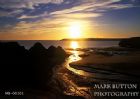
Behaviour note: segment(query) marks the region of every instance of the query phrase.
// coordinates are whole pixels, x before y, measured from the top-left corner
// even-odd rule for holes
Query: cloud
[[[65,23],[69,22],[74,21],[80,20],[78,21],[84,20],[88,21],[88,19],[89,19],[101,16],[106,12],[109,10],[114,10],[123,9],[127,8],[134,7],[134,5],[130,3],[128,4],[127,2],[126,4],[120,3],[122,0],[0,0],[0,7],[4,9],[10,9],[11,11],[4,10],[0,9],[0,17],[16,17],[17,21],[18,20],[11,28],[11,23],[10,25],[10,29],[7,29],[6,32],[11,33],[18,33],[26,35],[27,34],[33,33],[37,34],[46,32],[46,31],[51,33],[52,32],[58,30],[59,33],[60,29],[64,28],[68,25]],[[47,8],[45,10],[40,4],[45,4],[43,5]],[[9,23],[7,23],[6,28],[9,28]],[[54,4],[50,6],[47,5],[50,3]],[[42,13],[38,12],[38,8],[40,12]],[[34,19],[37,21],[32,21]]]
[[[56,11],[49,13],[52,15],[58,15],[67,14],[79,12],[78,13],[80,12],[83,13],[89,12],[92,13],[99,12],[97,11],[102,12],[100,11],[104,12],[107,11],[111,9],[113,10],[114,8],[114,10],[117,9],[122,9],[132,7],[132,4],[112,4],[114,3],[122,1],[120,0],[82,0],[78,3],[77,4],[77,5],[71,8],[64,9],[62,10]]]
[[[46,13],[45,11],[44,13],[39,15],[35,15],[31,16],[32,15],[23,15],[17,18],[20,19],[31,19],[36,18],[47,17],[48,15],[47,11]]]
[[[101,14],[99,13],[71,13],[67,14],[61,14],[53,16],[53,17],[57,18],[61,18],[74,19],[79,19],[92,18],[101,16]]]
[[[4,11],[0,11],[0,17],[9,16],[11,16],[9,12]]]
[[[40,4],[46,4],[50,3],[59,4],[63,2],[63,0],[0,0],[0,7],[5,8],[26,8],[33,9],[35,5],[36,6]]]
[[[23,10],[22,9],[18,9],[16,10],[8,11],[0,10],[0,17],[14,17],[19,14],[23,12]]]
[[[104,12],[111,9],[122,9],[132,7],[134,6],[131,4],[114,4],[120,2],[123,0],[0,0],[0,7],[4,9],[9,9],[13,10],[9,12],[1,10],[0,11],[0,17],[5,16],[18,16],[19,19],[27,18],[29,19],[33,18],[37,18],[42,17],[40,18],[46,17],[47,14],[51,16],[60,15],[64,14],[64,15],[72,13],[78,13],[77,15],[77,17],[79,14],[80,13],[91,12],[91,13],[98,12]],[[57,6],[53,11],[48,10],[54,8],[50,8],[51,6],[50,7],[45,9],[41,8],[39,4],[47,4],[44,6],[48,6],[49,3],[58,4],[61,6]],[[32,10],[31,11],[27,11],[25,10],[28,9]],[[31,15],[33,12],[37,14],[35,15],[36,14]],[[40,13],[38,11],[42,12],[41,15],[39,15]],[[70,5],[71,3],[71,6],[64,6],[66,5]],[[46,14],[44,16],[44,13],[48,13]],[[96,13],[92,16],[94,17],[94,16]],[[22,8],[26,8],[27,9],[24,9]],[[61,9],[58,8],[62,7],[61,8]],[[74,14],[75,16],[76,16],[76,14]],[[91,16],[91,14],[88,15]],[[37,9],[39,8],[40,10]],[[54,7],[53,5],[52,7]]]
[[[89,25],[87,23],[89,22],[87,21],[82,20],[78,19],[80,20],[76,19],[76,20],[69,18],[65,17],[65,18],[58,17],[60,18],[53,18],[55,19],[49,18],[48,18],[40,20],[33,22],[29,22],[23,21],[19,22],[8,30],[4,29],[6,30],[0,31],[1,32],[5,31],[7,34],[18,35],[20,34],[21,36],[32,35],[40,35],[48,33],[52,34],[55,33],[63,33],[67,32],[66,29],[67,31],[70,22],[76,22],[74,21],[78,22],[77,21],[81,23],[81,24],[85,24]]]

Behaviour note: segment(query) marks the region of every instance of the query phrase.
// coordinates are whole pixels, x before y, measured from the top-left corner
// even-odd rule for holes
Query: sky
[[[0,0],[0,40],[59,40],[65,38],[123,38],[140,36],[140,0]]]

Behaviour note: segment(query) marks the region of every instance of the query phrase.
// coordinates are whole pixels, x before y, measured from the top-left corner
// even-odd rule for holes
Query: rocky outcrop
[[[140,37],[134,37],[132,38],[124,39],[119,42],[119,45],[120,47],[133,48],[139,49],[140,47]]]
[[[52,46],[47,49],[41,44],[39,43],[37,43],[32,47],[28,50],[27,50],[22,46],[21,46],[16,42],[0,42],[0,78],[1,82],[0,83],[0,87],[16,87],[21,87],[40,88],[46,88],[50,80],[51,82],[51,80],[53,73],[53,69],[56,65],[60,64],[64,61],[67,56],[66,52],[60,47],[56,47]]]

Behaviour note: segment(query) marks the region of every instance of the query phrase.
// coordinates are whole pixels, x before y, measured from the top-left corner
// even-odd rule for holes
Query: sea
[[[74,49],[78,48],[82,49],[87,48],[98,48],[113,47],[117,47],[119,43],[119,41],[68,41],[54,40],[20,40],[16,41],[22,46],[24,46],[26,49],[30,49],[35,43],[39,42],[46,48],[50,47],[51,46],[56,46],[54,47],[60,46],[64,48],[65,49],[72,48],[76,48]]]

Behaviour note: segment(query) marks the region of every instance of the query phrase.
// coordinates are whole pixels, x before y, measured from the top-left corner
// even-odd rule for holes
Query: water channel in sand
[[[88,91],[89,93],[89,89],[85,87],[80,87],[72,80],[76,80],[78,79],[74,78],[74,75],[76,75],[80,77],[80,76],[84,76],[85,74],[86,73],[82,70],[75,69],[71,67],[70,66],[69,64],[73,62],[74,62],[78,61],[82,59],[83,58],[79,57],[79,55],[85,53],[81,51],[78,51],[76,50],[79,46],[77,42],[71,42],[70,47],[73,49],[69,50],[66,50],[72,54],[67,58],[65,62],[56,69],[57,75],[57,80],[58,78],[61,83],[62,81],[62,83],[65,88],[64,92],[66,95],[79,96],[85,97],[89,99],[89,97],[87,93]]]
[[[89,89],[90,90],[88,87],[81,87],[76,84],[73,80],[77,80],[78,79],[73,77],[72,79],[72,76],[76,75],[83,78],[89,75],[85,73],[85,71],[72,68],[69,64],[73,62],[74,62],[78,61],[82,59],[83,58],[79,57],[79,55],[85,53],[81,51],[77,51],[76,48],[77,45],[75,43],[71,43],[75,45],[72,45],[73,49],[74,50],[70,50],[70,53],[72,53],[68,58],[63,64],[63,65],[58,68],[58,75],[61,80],[62,80],[63,84],[66,88],[66,90],[64,92],[65,94],[75,96],[82,96],[86,98],[90,99]]]
[[[93,90],[94,92],[93,86],[86,86],[88,82],[89,84],[90,80],[93,85],[96,82],[107,82],[111,83],[113,79],[114,80],[116,80],[112,82],[114,82],[122,80],[123,82],[126,78],[126,80],[130,80],[130,77],[126,75],[119,73],[117,73],[105,70],[96,69],[88,68],[87,66],[79,67],[82,69],[77,69],[73,68],[69,65],[70,63],[78,61],[82,59],[79,55],[85,53],[82,51],[77,51],[76,49],[78,46],[79,45],[75,42],[73,42],[71,46],[74,49],[69,50],[70,53],[72,53],[62,65],[58,67],[57,73],[60,81],[63,82],[64,87],[65,85],[65,89],[64,93],[68,95],[77,96],[81,96],[86,98],[87,99],[91,99],[95,96],[93,96]],[[82,84],[82,86],[79,86],[79,84]],[[82,82],[80,82],[81,80],[82,78]]]

